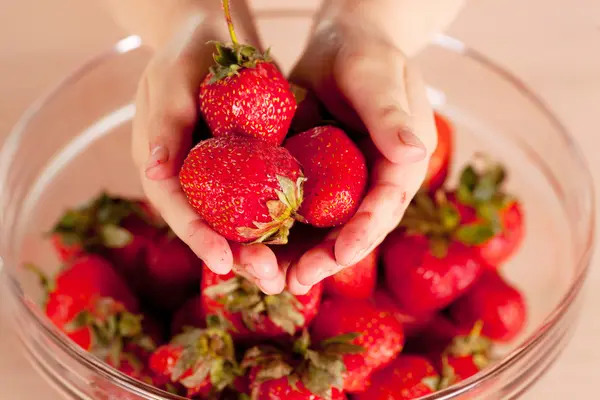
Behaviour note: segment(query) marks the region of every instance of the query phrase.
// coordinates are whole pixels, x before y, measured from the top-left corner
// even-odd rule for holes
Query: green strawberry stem
[[[228,0],[223,0],[222,2],[226,21],[231,39],[233,44],[236,46],[239,44],[232,20],[230,9],[230,1]]]
[[[262,53],[252,46],[239,43],[233,24],[230,9],[230,4],[229,0],[222,0],[225,17],[232,43],[228,44],[216,41],[208,42],[214,44],[216,48],[216,52],[213,56],[215,63],[210,69],[211,76],[208,84],[212,84],[223,79],[237,75],[242,68],[255,68],[258,62],[266,61],[270,61],[269,51]]]

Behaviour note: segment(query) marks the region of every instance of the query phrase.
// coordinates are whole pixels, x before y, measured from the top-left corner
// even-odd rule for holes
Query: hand
[[[158,51],[149,64],[140,82],[136,100],[136,113],[133,124],[133,135],[132,150],[134,160],[139,170],[145,194],[173,230],[215,273],[224,274],[234,268],[257,283],[266,293],[280,293],[285,285],[285,274],[278,269],[276,257],[267,246],[258,244],[247,246],[231,243],[208,227],[191,207],[181,189],[178,176],[180,168],[192,145],[192,134],[198,122],[198,89],[212,62],[214,46],[205,44],[210,40],[226,40],[225,31],[214,28],[200,16],[196,17],[192,15],[167,45]]]
[[[344,226],[333,230],[324,242],[307,252],[288,270],[287,281],[290,291],[296,294],[306,293],[312,285],[359,261],[380,244],[389,233],[396,228],[410,201],[422,184],[427,170],[429,157],[437,145],[437,138],[432,111],[426,96],[425,87],[419,72],[401,51],[390,44],[375,26],[361,26],[350,21],[330,21],[318,26],[312,39],[291,76],[293,82],[313,91],[337,120],[357,131],[365,133],[365,138],[360,144],[369,162],[370,184],[367,194],[354,217]]]

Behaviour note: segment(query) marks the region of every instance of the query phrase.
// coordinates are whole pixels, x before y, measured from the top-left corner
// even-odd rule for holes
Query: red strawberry
[[[370,301],[333,298],[323,302],[319,312],[312,325],[312,332],[314,340],[321,341],[344,334],[355,333],[359,335],[351,343],[365,349],[361,354],[350,354],[342,357],[347,370],[344,387],[347,392],[359,392],[365,390],[367,385],[367,379],[373,371],[384,367],[390,363],[403,348],[404,336],[402,327],[392,315],[377,308]]]
[[[474,284],[481,274],[485,264],[475,247],[493,235],[493,230],[487,225],[478,226],[462,225],[457,210],[445,200],[442,192],[437,192],[438,198],[436,203],[426,194],[418,194],[408,209],[401,223],[403,229],[388,237],[384,243],[382,253],[387,285],[402,309],[413,315],[423,315],[430,314],[447,306],[464,293]]]
[[[348,298],[363,299],[369,298],[373,293],[377,279],[377,270],[380,250],[378,247],[362,260],[355,264],[328,278],[324,282],[324,293],[333,296],[339,296]]]
[[[216,231],[230,240],[241,242],[250,242],[285,243],[296,212],[302,202],[302,185],[304,180],[300,166],[286,149],[270,146],[265,142],[254,138],[239,136],[229,136],[209,139],[199,143],[188,155],[180,172],[181,185],[190,203],[204,220]]]
[[[221,315],[230,322],[235,330],[232,334],[235,338],[248,339],[255,339],[272,338],[294,334],[309,324],[317,313],[322,294],[322,284],[317,284],[305,295],[295,296],[286,291],[276,295],[266,295],[255,285],[241,276],[230,273],[226,275],[217,275],[205,266],[203,270],[202,285],[202,308],[205,313]]]
[[[188,246],[170,231],[149,242],[147,246],[145,267],[142,274],[142,286],[140,290],[144,298],[155,307],[163,311],[173,311],[177,309],[192,295],[197,292],[202,270],[202,262]]]
[[[110,298],[124,306],[127,311],[135,313],[139,311],[138,301],[120,276],[116,273],[111,264],[99,256],[87,255],[77,259],[55,277],[49,296],[55,298],[56,303],[56,315],[65,322],[73,318],[77,313],[94,305],[96,300],[100,298]]]
[[[478,247],[482,257],[491,267],[496,267],[504,262],[518,250],[524,236],[524,226],[522,208],[519,202],[503,191],[503,185],[506,175],[504,169],[499,165],[491,165],[481,172],[476,171],[475,167],[468,165],[462,172],[459,185],[455,192],[448,196],[449,200],[454,204],[460,215],[463,222],[475,227],[485,225],[493,227],[494,236],[482,243]]]
[[[285,147],[301,164],[307,180],[304,186],[304,200],[298,213],[305,222],[317,227],[331,227],[344,224],[354,215],[364,194],[367,182],[367,169],[365,159],[361,151],[341,129],[331,126],[320,126],[287,139]]]
[[[98,253],[104,255],[127,276],[132,275],[143,261],[143,252],[148,239],[153,237],[164,224],[149,207],[147,203],[113,196],[103,193],[89,203],[77,208],[66,211],[52,230],[52,241],[62,260],[68,262],[72,261],[85,253]]]
[[[355,396],[357,400],[409,400],[418,398],[428,395],[437,391],[440,380],[440,376],[430,361],[423,357],[416,355],[401,355],[388,366],[384,369],[375,373],[371,378],[371,384],[368,390]]]
[[[137,301],[123,281],[108,262],[97,256],[85,256],[76,260],[66,269],[60,272],[53,282],[42,276],[42,282],[49,291],[44,309],[46,314],[53,323],[82,348],[109,362],[115,366],[119,365],[123,349],[126,344],[135,345],[148,350],[153,347],[153,340],[143,332],[142,315],[135,315],[139,308]]]
[[[384,288],[377,288],[374,293],[373,298],[376,306],[380,309],[388,312],[396,318],[396,320],[402,324],[405,335],[409,337],[419,334],[431,321],[433,319],[433,315],[429,314],[421,315],[412,315],[401,308],[395,298]]]
[[[428,357],[433,361],[438,362],[441,354],[445,352],[455,338],[467,334],[472,327],[464,331],[460,331],[454,324],[441,314],[436,314],[431,317],[429,324],[421,329],[418,335],[408,338],[404,351],[413,354],[420,354]]]
[[[298,106],[291,124],[291,131],[294,133],[300,133],[315,127],[321,124],[325,113],[322,105],[314,92],[303,88],[297,85],[292,84],[291,86],[297,102]]]
[[[233,341],[230,335],[223,330],[220,326],[209,323],[209,327],[205,329],[195,329],[189,330],[173,338],[171,342],[158,348],[152,355],[150,359],[150,368],[155,374],[169,379],[172,383],[181,384],[186,388],[188,397],[197,396],[205,397],[219,393],[233,384],[237,377],[241,375],[241,371],[235,358],[235,350]]]
[[[346,367],[344,363],[344,356],[352,354],[359,354],[364,350],[360,347],[350,343],[358,334],[351,334],[330,338],[312,347],[309,332],[305,330],[301,336],[289,347],[291,351],[284,351],[271,346],[260,346],[249,349],[245,354],[242,363],[243,369],[249,369],[250,387],[252,398],[265,399],[285,398],[318,400],[344,398]]]
[[[472,329],[470,333],[460,336],[456,336],[445,350],[443,354],[436,360],[442,372],[442,380],[439,385],[441,389],[445,388],[469,378],[477,373],[488,365],[490,360],[491,343],[489,339],[481,336],[482,322],[477,322]]]
[[[289,83],[271,60],[268,53],[262,54],[251,46],[238,43],[229,14],[229,1],[224,1],[225,13],[231,34],[232,44],[216,43],[215,65],[211,69],[200,87],[200,111],[215,137],[239,134],[263,139],[272,145],[278,146],[282,143],[288,131],[297,106]]]
[[[205,319],[206,317],[202,308],[202,301],[203,303],[202,295],[197,295],[187,300],[174,315],[171,322],[171,335],[176,335],[183,332],[186,327],[205,328]]]
[[[527,317],[527,308],[523,297],[520,292],[510,285],[499,275],[493,271],[486,271],[474,287],[451,306],[449,311],[452,318],[462,330],[471,326],[480,320],[483,324],[483,334],[495,341],[507,342],[513,339],[521,332],[525,325]]]
[[[438,113],[434,113],[436,127],[437,129],[438,141],[436,149],[431,156],[425,181],[423,186],[433,193],[442,186],[447,178],[451,161],[454,144],[453,133],[453,129],[449,122]]]

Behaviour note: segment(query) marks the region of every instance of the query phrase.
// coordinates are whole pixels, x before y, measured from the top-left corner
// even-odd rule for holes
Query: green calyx
[[[486,160],[486,165],[480,172],[472,165],[467,165],[461,173],[456,193],[457,200],[462,204],[469,206],[475,209],[479,218],[485,221],[498,233],[502,231],[503,227],[500,218],[500,211],[509,205],[514,199],[503,191],[503,186],[506,179],[506,172],[502,165],[492,163]]]
[[[260,346],[252,348],[246,353],[242,364],[244,368],[259,366],[257,377],[259,383],[280,378],[287,377],[289,383],[292,387],[296,387],[301,381],[305,388],[314,394],[325,399],[331,399],[333,388],[343,390],[346,367],[343,361],[343,355],[362,353],[363,348],[351,343],[360,334],[350,333],[325,340],[313,347],[307,330],[304,330],[301,336],[295,341],[292,355],[286,355],[278,349],[270,346]]]
[[[88,310],[81,311],[72,321],[65,325],[64,329],[66,333],[72,333],[83,328],[90,328],[92,336],[92,347],[89,351],[101,359],[108,360],[115,366],[119,366],[125,344],[134,344],[143,349],[149,351],[154,350],[156,346],[152,339],[144,334],[142,327],[142,315],[133,314],[125,310],[123,305],[110,298],[101,298],[96,300],[93,307]]]
[[[252,46],[238,43],[226,44],[214,41],[210,43],[215,45],[216,51],[213,56],[215,63],[210,69],[211,77],[208,84],[212,84],[216,82],[232,76],[239,75],[240,70],[247,68],[255,68],[259,62],[270,62],[271,60],[268,49],[265,53],[262,53]]]
[[[178,382],[189,389],[196,388],[209,379],[212,386],[212,392],[216,394],[221,392],[232,385],[236,377],[244,375],[235,357],[235,348],[233,340],[229,334],[221,328],[220,324],[215,323],[216,317],[212,316],[208,320],[209,326],[205,329],[189,329],[172,339],[171,344],[182,348],[181,354],[174,365],[171,376],[172,382]]]
[[[128,199],[112,196],[106,193],[101,193],[98,197],[80,207],[68,210],[64,213],[58,222],[49,233],[59,235],[65,245],[78,245],[88,252],[96,252],[100,248],[121,248],[132,242],[134,236],[127,230],[120,226],[124,219],[130,216],[135,216],[149,225],[159,227],[165,227],[164,222],[153,219],[145,212],[139,204]]]
[[[211,77],[209,83],[211,84],[231,76],[238,75],[240,70],[244,68],[255,68],[258,62],[267,62],[271,61],[268,50],[264,53],[260,53],[257,49],[252,46],[239,43],[233,24],[229,0],[222,0],[224,14],[232,43],[228,44],[213,41],[208,43],[215,44],[216,52],[213,56],[215,63],[210,69]]]
[[[251,244],[262,243],[276,245],[280,245],[287,244],[290,230],[296,220],[302,219],[297,213],[303,201],[303,185],[306,180],[303,176],[299,177],[295,182],[288,178],[283,176],[277,175],[277,179],[279,184],[279,190],[275,190],[278,199],[268,201],[267,205],[272,221],[267,223],[254,222],[254,228],[244,227],[237,228],[238,233],[245,238],[254,239]]]
[[[451,240],[455,240],[466,245],[473,246],[482,244],[495,236],[497,232],[492,224],[485,220],[467,224],[461,223],[461,217],[456,207],[447,200],[445,192],[440,190],[435,194],[435,198],[430,197],[427,193],[421,192],[417,194],[407,209],[399,226],[405,229],[407,235],[423,235],[428,237],[431,251],[433,255],[439,258],[444,258],[447,254],[449,244]]]
[[[204,294],[223,305],[229,313],[240,313],[242,320],[247,328],[252,331],[256,331],[256,326],[266,317],[288,334],[293,335],[297,329],[305,325],[306,321],[301,311],[303,307],[296,297],[287,291],[274,295],[266,295],[255,284],[240,276],[236,276],[228,280],[205,289]]]
[[[471,357],[473,362],[480,371],[489,365],[491,358],[492,341],[482,335],[483,321],[477,321],[468,335],[455,337],[450,345],[446,349],[442,356],[442,369],[441,380],[439,385],[439,389],[443,389],[456,383],[457,379],[454,369],[449,362],[449,357],[458,358]]]

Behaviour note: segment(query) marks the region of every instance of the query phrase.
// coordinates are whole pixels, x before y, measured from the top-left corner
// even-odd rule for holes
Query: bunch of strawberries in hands
[[[78,345],[129,376],[188,398],[317,399],[403,400],[419,398],[469,378],[493,361],[492,343],[511,341],[521,332],[527,319],[524,297],[502,277],[499,267],[516,252],[524,234],[520,203],[504,191],[505,171],[497,165],[465,166],[455,187],[445,183],[454,146],[451,123],[436,113],[439,145],[431,160],[427,181],[410,205],[399,227],[365,259],[316,285],[305,295],[265,294],[247,278],[234,272],[218,276],[199,260],[144,201],[101,195],[84,206],[65,212],[52,231],[52,241],[64,265],[52,280],[38,272],[47,292],[44,309],[51,321]],[[215,64],[199,89],[200,112],[213,136],[200,141],[190,152],[180,172],[181,185],[191,205],[213,229],[232,242],[272,244],[282,270],[295,261],[304,244],[352,218],[367,188],[368,172],[364,156],[347,129],[332,121],[313,94],[302,90],[297,100],[290,85],[267,55],[237,42],[231,26],[233,44],[216,44]]]

